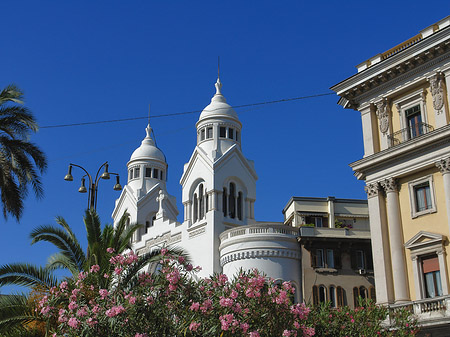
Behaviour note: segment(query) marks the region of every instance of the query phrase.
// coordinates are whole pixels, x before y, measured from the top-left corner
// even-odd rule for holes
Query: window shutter
[[[318,294],[318,288],[317,286],[313,286],[312,292],[313,294],[313,304],[316,305],[319,303]]]
[[[342,268],[341,259],[341,254],[339,250],[334,250],[334,266],[336,269],[340,269]]]
[[[340,307],[344,306],[344,292],[342,287],[338,286],[337,289],[337,306]]]
[[[357,308],[359,303],[358,304],[359,300],[358,302],[359,296],[359,291],[357,287],[354,287],[353,290],[354,304],[354,308]]]
[[[370,294],[369,295],[371,300],[375,301],[376,303],[376,294],[375,289],[374,287],[370,287],[370,291],[369,289]]]
[[[317,265],[317,257],[316,252],[315,250],[311,250],[310,258],[311,260],[311,267],[315,268]]]

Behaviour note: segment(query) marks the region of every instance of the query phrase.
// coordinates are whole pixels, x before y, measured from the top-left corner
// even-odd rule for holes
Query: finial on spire
[[[218,56],[218,79],[220,83],[220,56]]]
[[[150,125],[150,104],[149,102],[148,111],[148,125]]]

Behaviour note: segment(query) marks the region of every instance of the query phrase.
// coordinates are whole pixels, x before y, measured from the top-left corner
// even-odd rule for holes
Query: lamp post
[[[85,178],[88,177],[89,188],[88,201],[88,208],[95,211],[97,204],[97,200],[98,184],[101,178],[106,180],[110,179],[110,175],[116,175],[116,183],[113,188],[116,192],[122,190],[119,180],[119,174],[115,173],[108,172],[108,162],[104,162],[99,168],[94,179],[92,177],[82,166],[71,163],[69,165],[68,172],[64,178],[64,180],[69,181],[73,181],[72,171],[72,167],[77,167],[83,170],[85,173],[81,180],[81,187],[77,190],[81,193],[86,193],[88,191],[85,185]],[[100,176],[99,173],[104,166],[104,171]]]

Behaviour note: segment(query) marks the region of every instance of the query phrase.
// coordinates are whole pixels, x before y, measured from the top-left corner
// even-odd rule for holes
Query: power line
[[[136,120],[147,119],[148,115],[144,117],[132,117],[120,119],[106,120],[101,121],[85,122],[66,124],[53,125],[45,126],[41,126],[40,129],[60,128],[65,127],[90,125],[121,122]],[[251,107],[272,104],[294,101],[319,97],[333,95],[336,93],[322,93],[313,95],[297,97],[270,101],[260,102],[241,105],[233,106],[231,107],[235,109],[247,107]],[[190,114],[202,112],[204,110],[193,110],[195,111],[190,111],[174,113],[155,115],[151,118],[159,118],[177,116]],[[220,110],[220,108],[215,110]]]

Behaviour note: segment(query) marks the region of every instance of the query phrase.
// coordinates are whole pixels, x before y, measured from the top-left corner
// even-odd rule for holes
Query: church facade
[[[167,171],[168,166],[164,154],[156,145],[152,138],[150,124],[146,129],[146,136],[139,147],[133,153],[127,165],[128,171],[128,182],[117,201],[112,215],[114,223],[118,222],[125,211],[129,214],[128,222],[133,223],[146,224],[133,238],[133,248],[139,255],[165,246],[180,247],[187,252],[195,265],[202,266],[199,277],[207,277],[215,273],[224,273],[230,278],[237,273],[240,268],[249,269],[256,268],[276,280],[291,281],[298,290],[301,278],[300,265],[300,247],[297,241],[298,230],[282,223],[256,222],[254,215],[254,204],[256,200],[256,182],[258,178],[253,161],[246,158],[242,150],[241,141],[242,125],[235,110],[228,104],[222,93],[222,84],[219,78],[215,84],[216,92],[208,106],[202,111],[196,124],[197,132],[197,142],[189,161],[185,164],[180,183],[182,187],[182,202],[184,206],[184,218],[182,223],[177,221],[178,212],[175,197],[169,194],[166,187]],[[297,291],[296,300],[302,300],[301,292]]]

